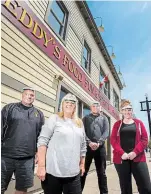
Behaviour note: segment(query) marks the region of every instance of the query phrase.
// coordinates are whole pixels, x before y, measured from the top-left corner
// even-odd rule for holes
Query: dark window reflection
[[[90,109],[87,105],[83,105],[83,117],[89,114],[90,114]]]

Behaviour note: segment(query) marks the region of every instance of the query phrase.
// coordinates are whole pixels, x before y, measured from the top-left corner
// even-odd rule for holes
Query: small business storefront
[[[70,92],[76,95],[78,102],[78,114],[80,118],[90,113],[89,107],[92,101],[95,100],[99,101],[103,109],[103,111],[109,120],[110,126],[110,131],[112,125],[119,117],[119,113],[116,108],[113,107],[110,101],[100,89],[94,83],[91,78],[74,59],[73,57],[63,45],[55,36],[51,30],[39,19],[29,5],[29,4],[24,1],[12,1],[8,0],[2,2],[1,11],[2,9],[2,75],[2,106],[12,102],[16,102],[20,101],[22,88],[26,86],[34,87],[36,91],[36,95],[35,106],[42,110],[47,119],[52,114],[58,111],[61,100],[66,93]],[[109,140],[107,142],[107,156],[110,160],[111,154]],[[38,189],[37,184],[34,190]]]

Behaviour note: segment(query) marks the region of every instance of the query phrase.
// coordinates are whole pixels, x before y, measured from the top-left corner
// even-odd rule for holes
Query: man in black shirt
[[[23,88],[22,101],[18,103],[12,103],[7,105],[2,109],[1,118],[2,127],[1,138],[1,179],[1,193],[3,194],[7,189],[9,183],[14,172],[15,175],[16,183],[16,190],[15,194],[27,194],[27,189],[33,186],[34,170],[34,161],[36,161],[37,139],[41,130],[41,128],[44,123],[44,116],[42,112],[33,106],[33,104],[35,97],[35,91],[31,88],[27,87]]]
[[[105,141],[107,138],[109,134],[109,124],[107,118],[102,114],[100,114],[100,105],[98,102],[94,102],[91,106],[91,114],[88,115],[83,118],[83,121],[85,129],[87,141],[87,152],[85,162],[85,172],[83,176],[81,178],[81,184],[82,190],[83,190],[85,183],[86,177],[93,159],[94,158],[97,174],[98,178],[98,182],[100,191],[100,194],[108,194],[107,182],[107,178],[105,173],[106,167],[106,156]]]

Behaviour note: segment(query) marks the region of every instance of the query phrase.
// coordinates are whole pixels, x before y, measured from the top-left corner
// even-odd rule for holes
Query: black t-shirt
[[[123,150],[127,153],[129,153],[134,149],[135,145],[136,130],[136,126],[135,123],[129,124],[128,124],[123,123],[120,130],[120,143]]]

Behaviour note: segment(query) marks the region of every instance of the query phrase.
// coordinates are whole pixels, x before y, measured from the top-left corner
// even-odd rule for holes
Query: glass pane
[[[53,1],[52,6],[51,8],[61,23],[63,23],[65,14],[64,13],[61,9],[56,1]]]
[[[105,87],[104,88],[104,94],[107,95],[107,91]]]
[[[87,58],[88,60],[88,49],[87,51],[86,47],[84,47],[84,52],[83,50],[84,53],[83,54],[86,60]]]
[[[119,111],[119,98],[115,91],[113,91],[113,97],[114,101],[114,105]]]
[[[109,97],[109,87],[108,83],[105,82],[104,87],[104,92],[107,97]]]
[[[85,69],[89,70],[88,69],[88,63],[85,59]]]
[[[105,86],[106,90],[108,90],[109,86],[108,82],[105,82]]]
[[[83,58],[82,63],[82,67],[86,69],[88,69],[88,64],[85,58]]]
[[[48,21],[53,30],[58,34],[60,34],[61,25],[60,27],[60,25],[50,11],[50,15],[48,17]]]
[[[60,106],[62,98],[68,93],[68,92],[61,90],[60,95],[58,108],[58,111],[60,111]]]
[[[78,100],[78,117],[81,118],[82,116],[82,102]]]
[[[100,72],[100,83],[103,79],[103,76]]]
[[[142,103],[143,107],[143,110],[147,110],[146,102]]]
[[[88,106],[84,105],[83,108],[83,117],[89,114],[90,114],[90,108]]]

